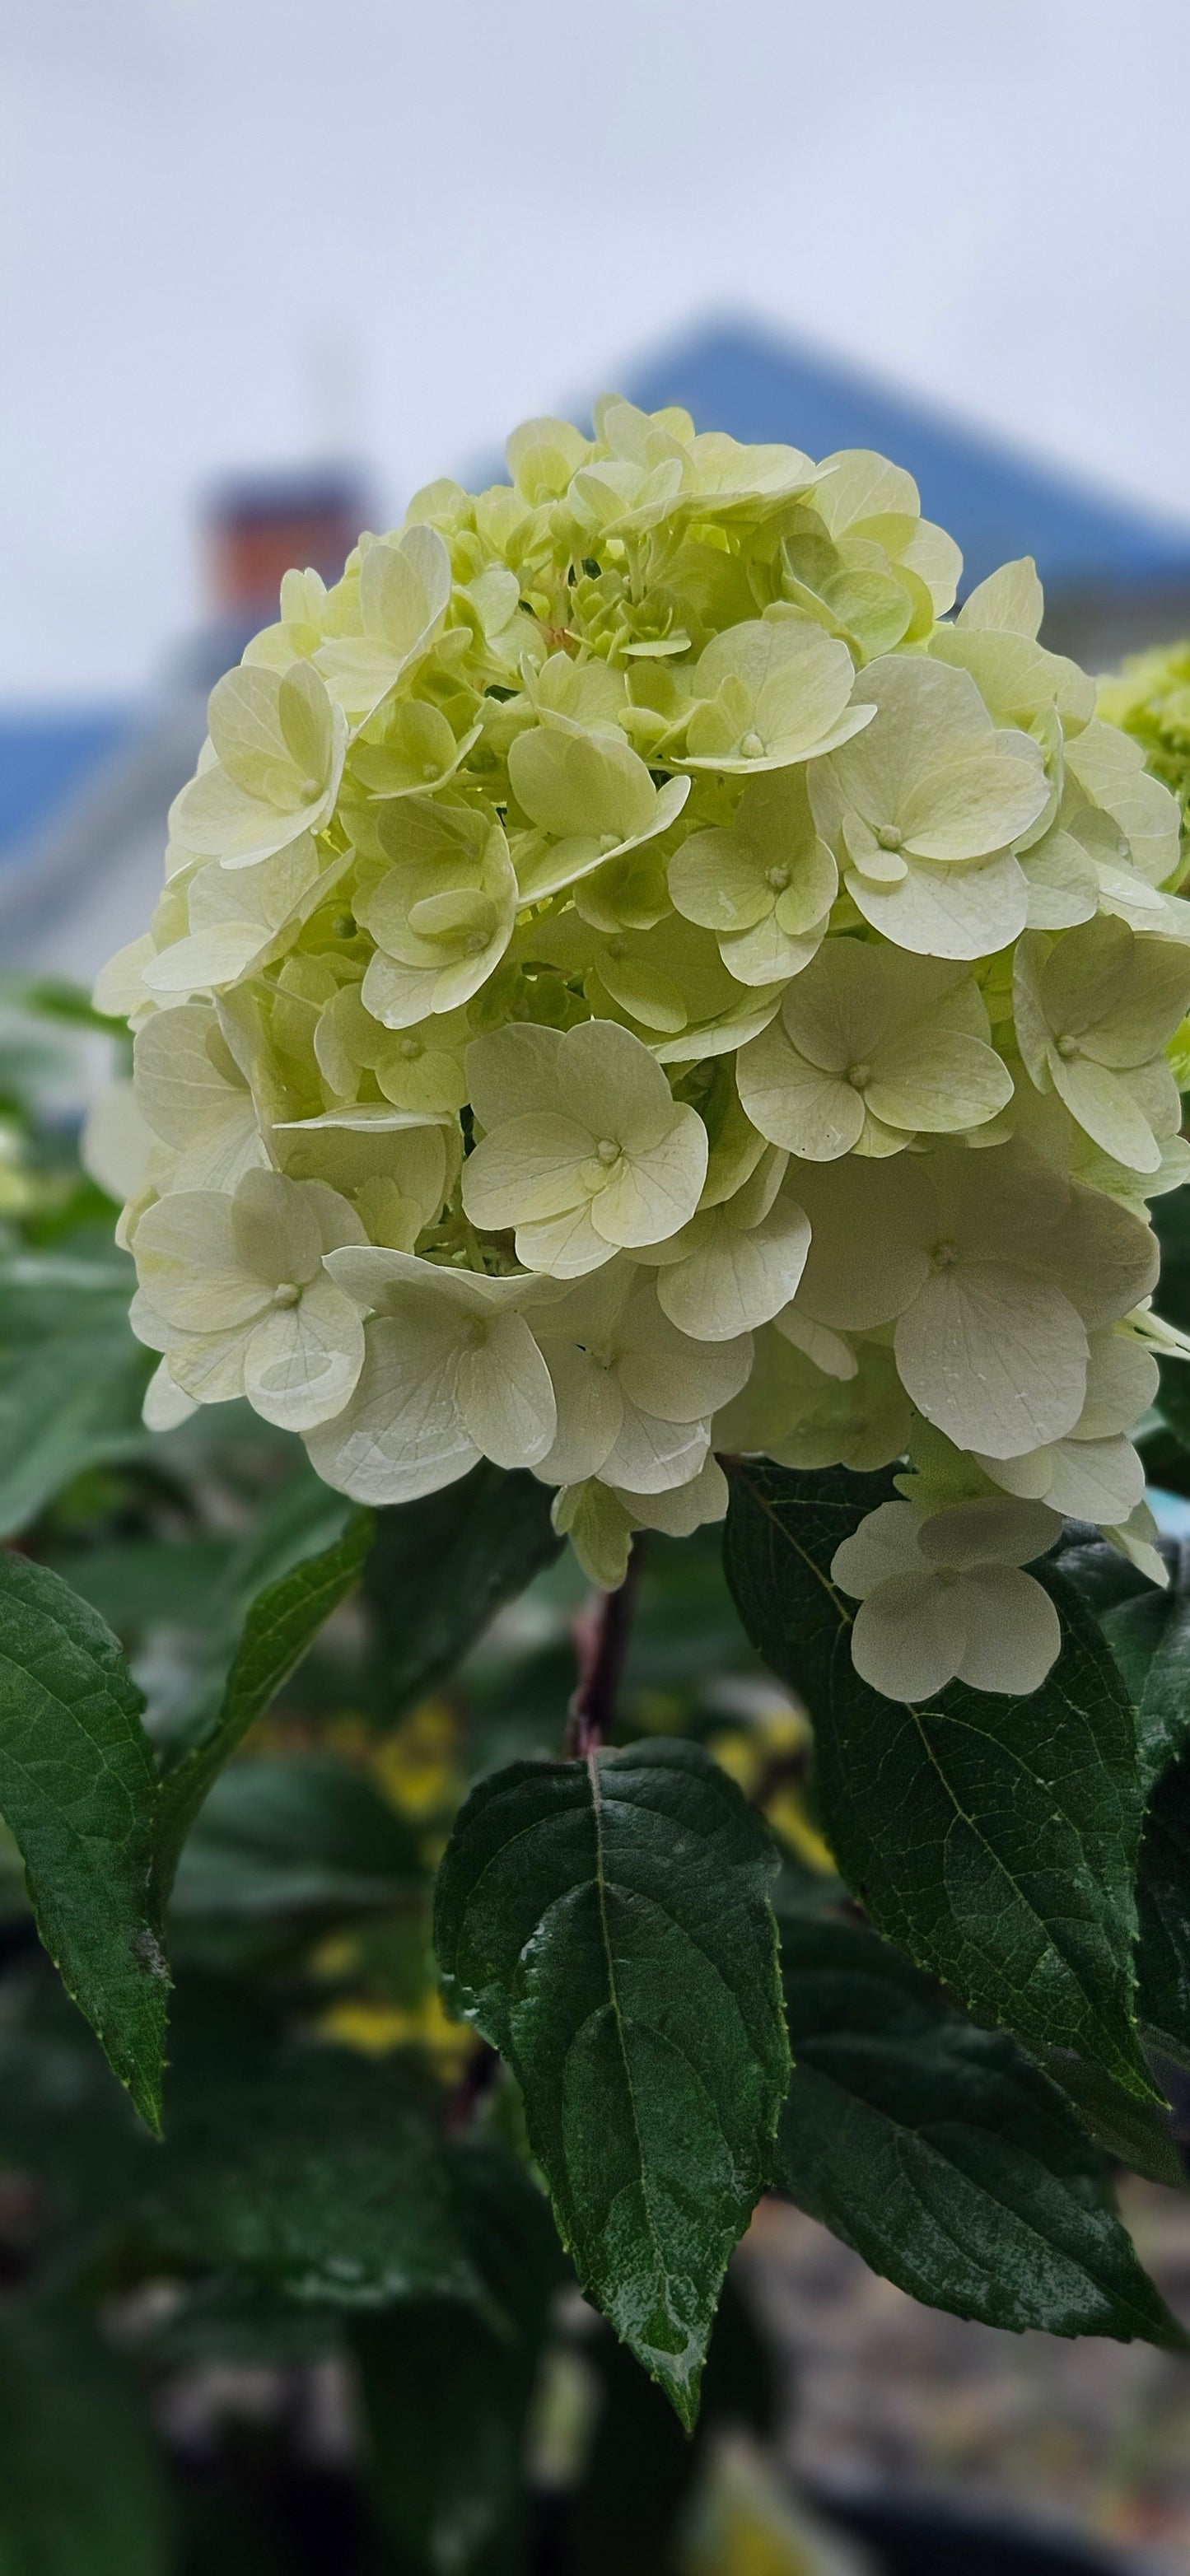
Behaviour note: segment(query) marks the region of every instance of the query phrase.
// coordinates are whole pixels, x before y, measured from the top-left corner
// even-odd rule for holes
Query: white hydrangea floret
[[[1060,1651],[1059,1616],[1046,1591],[1021,1569],[1050,1548],[1062,1529],[1059,1516],[1040,1503],[996,1501],[966,1503],[920,1522],[909,1501],[880,1504],[834,1552],[830,1579],[861,1603],[851,1630],[854,1667],[871,1686],[894,1700],[927,1700],[955,1678],[977,1689],[1022,1694],[1036,1690]]]

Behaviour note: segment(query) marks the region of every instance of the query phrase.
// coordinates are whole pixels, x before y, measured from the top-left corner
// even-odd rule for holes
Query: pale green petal
[[[593,1224],[589,1200],[581,1206],[562,1211],[554,1217],[519,1224],[516,1231],[516,1256],[527,1268],[562,1280],[582,1277],[614,1259],[617,1247],[598,1233]]]
[[[959,1447],[1008,1457],[1061,1437],[1076,1423],[1086,1392],[1087,1343],[1074,1308],[1055,1286],[1020,1269],[989,1262],[959,1262],[933,1272],[896,1325],[895,1348],[898,1372],[912,1401]]]
[[[956,1669],[957,1677],[975,1689],[1025,1695],[1039,1688],[1061,1650],[1061,1629],[1057,1609],[1043,1588],[1029,1575],[1004,1565],[983,1565],[972,1570],[958,1589],[965,1643]]]
[[[891,1164],[850,1159],[829,1166],[791,1165],[789,1187],[808,1214],[813,1239],[797,1302],[813,1321],[845,1330],[869,1330],[892,1319],[911,1303],[931,1274],[931,1245],[937,1239],[939,1223],[936,1201],[921,1171],[906,1158]]]
[[[615,1440],[603,1463],[601,1474],[608,1483],[632,1493],[660,1493],[689,1482],[702,1468],[709,1450],[709,1422],[673,1422],[646,1413],[627,1400]]]
[[[592,1020],[569,1031],[557,1058],[557,1082],[561,1103],[596,1136],[614,1139],[627,1153],[641,1154],[662,1143],[680,1112],[676,1111],[666,1078],[646,1046],[630,1032],[612,1021]]]
[[[588,1581],[606,1590],[615,1590],[625,1580],[634,1523],[623,1502],[604,1485],[593,1479],[560,1488],[550,1515],[559,1536],[568,1536]]]
[[[1160,1166],[1161,1152],[1144,1116],[1133,1099],[1125,1076],[1081,1055],[1065,1058],[1055,1047],[1049,1055],[1049,1070],[1054,1086],[1072,1115],[1103,1151],[1130,1168],[1148,1174]]]
[[[749,1332],[774,1317],[792,1298],[804,1269],[810,1238],[809,1221],[795,1204],[781,1200],[770,1215],[746,1231],[731,1222],[729,1210],[709,1210],[694,1223],[705,1230],[694,1247],[679,1263],[664,1270],[658,1284],[658,1297],[663,1310],[680,1329],[700,1340],[719,1342]]]
[[[851,1652],[856,1671],[872,1688],[897,1701],[927,1702],[957,1674],[965,1650],[966,1630],[958,1589],[943,1590],[936,1575],[924,1572],[894,1576],[860,1605],[851,1632]]]
[[[678,1424],[709,1416],[739,1393],[747,1379],[752,1360],[752,1344],[748,1336],[711,1342],[691,1339],[661,1310],[651,1289],[645,1288],[632,1297],[621,1330],[617,1374],[625,1398],[651,1416]]]
[[[380,1505],[414,1499],[458,1480],[480,1456],[459,1416],[453,1394],[455,1359],[453,1342],[442,1335],[411,1333],[408,1323],[380,1317],[367,1326],[365,1359],[359,1381],[344,1410],[306,1436],[312,1464],[327,1483],[362,1502]]]
[[[1095,1440],[1131,1430],[1156,1399],[1160,1374],[1153,1353],[1130,1333],[1105,1330],[1091,1335],[1086,1399],[1076,1427],[1079,1439]]]
[[[168,1356],[171,1374],[184,1392],[199,1404],[228,1401],[244,1396],[244,1361],[251,1325],[220,1332],[171,1334]]]
[[[932,1514],[919,1527],[918,1543],[921,1554],[929,1563],[961,1570],[990,1561],[1014,1567],[1024,1566],[1046,1552],[1061,1535],[1061,1517],[1038,1500],[1003,1501],[989,1497]]]
[[[622,1496],[638,1525],[676,1538],[690,1536],[696,1528],[722,1520],[726,1514],[729,1498],[727,1480],[716,1458],[708,1456],[697,1474],[683,1485],[660,1494]]]
[[[496,1230],[562,1214],[588,1200],[597,1184],[591,1173],[593,1139],[588,1129],[575,1118],[555,1111],[516,1116],[500,1123],[476,1147],[465,1163],[463,1174],[463,1204],[473,1223]]]
[[[538,1471],[545,1481],[567,1485],[580,1483],[599,1472],[616,1439],[623,1418],[624,1404],[616,1376],[575,1341],[542,1335],[542,1349],[552,1381],[558,1426],[553,1444],[538,1464]]]
[[[652,1243],[684,1225],[695,1213],[706,1175],[708,1155],[707,1133],[694,1109],[678,1103],[672,1107],[672,1124],[655,1145],[627,1149],[611,1168],[606,1182],[591,1203],[591,1216],[596,1232],[610,1243],[622,1246]]]
[[[513,1023],[476,1039],[466,1051],[467,1093],[477,1122],[487,1131],[512,1117],[554,1111],[558,1105],[558,1055],[564,1041],[560,1030],[523,1023]]]
[[[167,1359],[163,1358],[149,1383],[142,1406],[142,1419],[147,1429],[159,1434],[176,1428],[197,1410],[197,1401],[176,1383],[170,1372]]]
[[[342,1412],[360,1375],[364,1359],[364,1331],[354,1304],[327,1279],[314,1281],[295,1306],[270,1313],[251,1333],[244,1354],[244,1389],[250,1403],[265,1419],[283,1428],[301,1432]]]
[[[1071,1517],[1111,1525],[1124,1521],[1143,1496],[1146,1476],[1143,1463],[1129,1440],[1120,1434],[1098,1439],[1070,1438],[1056,1444],[1051,1452],[1053,1471],[1047,1497],[1055,1510]]]
[[[808,1357],[819,1371],[839,1381],[849,1381],[857,1375],[858,1363],[854,1350],[843,1338],[804,1314],[796,1304],[790,1304],[773,1319],[776,1331],[794,1347]]]
[[[848,1153],[857,1142],[864,1126],[864,1102],[860,1091],[845,1079],[820,1070],[792,1047],[781,1023],[777,1021],[740,1051],[735,1069],[742,1106],[759,1132],[784,1149],[813,1161],[829,1161]]]
[[[901,803],[898,813],[906,850],[921,858],[949,861],[971,861],[1005,847],[1037,819],[1046,802],[1048,791],[1040,749],[1030,736],[1001,732],[994,735],[990,747],[925,772]]]
[[[245,1267],[232,1223],[233,1201],[218,1192],[175,1192],[146,1210],[136,1230],[136,1256],[140,1278],[164,1319],[187,1333],[227,1331],[255,1319],[270,1306],[272,1285]]]
[[[1033,557],[1028,556],[1004,564],[969,594],[955,622],[959,628],[1004,631],[1032,638],[1038,633],[1045,604]]]
[[[1007,946],[1027,924],[1028,885],[1019,861],[1008,852],[985,861],[961,867],[916,861],[900,884],[879,887],[851,868],[845,872],[844,885],[866,921],[897,946],[929,956],[973,960]]]
[[[483,1454],[499,1467],[530,1467],[542,1460],[553,1442],[557,1426],[556,1405],[548,1367],[523,1316],[502,1313],[483,1328],[483,1340],[461,1349],[455,1388],[457,1405],[467,1430]]]
[[[863,1095],[871,1114],[893,1126],[925,1132],[956,1132],[977,1126],[996,1116],[1013,1097],[1012,1077],[1002,1059],[979,1039],[928,1025],[917,1032],[886,1041],[876,1052],[873,1075]]]
[[[840,1543],[831,1562],[831,1581],[850,1596],[863,1600],[884,1581],[896,1576],[922,1573],[923,1561],[918,1541],[918,1519],[909,1503],[888,1501],[868,1513],[851,1536]]]
[[[322,1245],[317,1217],[301,1186],[279,1173],[262,1170],[246,1174],[232,1201],[231,1233],[241,1265],[272,1288],[283,1282],[308,1283],[316,1277],[321,1267]]]

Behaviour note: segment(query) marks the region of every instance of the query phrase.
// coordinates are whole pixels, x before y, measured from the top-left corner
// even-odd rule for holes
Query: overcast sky
[[[1175,0],[680,0],[62,0],[10,1],[0,31],[1,352],[7,413],[0,456],[0,700],[116,696],[143,687],[198,602],[192,501],[211,474],[350,444],[367,455],[394,514],[415,485],[495,445],[515,419],[617,381],[636,354],[701,311],[739,308],[819,341],[1137,494],[1190,514],[1190,194],[1187,183],[1190,9]]]

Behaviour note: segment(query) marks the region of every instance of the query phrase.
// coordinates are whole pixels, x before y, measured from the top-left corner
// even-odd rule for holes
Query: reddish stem
[[[566,1743],[567,1756],[581,1759],[598,1749],[614,1725],[617,1699],[629,1641],[642,1560],[641,1538],[637,1533],[632,1542],[625,1579],[616,1591],[595,1593],[574,1622],[573,1633],[579,1677],[571,1701]]]

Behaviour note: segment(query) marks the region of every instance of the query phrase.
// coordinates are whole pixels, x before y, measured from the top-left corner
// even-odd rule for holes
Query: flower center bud
[[[1059,1035],[1056,1040],[1056,1050],[1061,1058],[1068,1060],[1080,1054],[1079,1042],[1071,1035]]]
[[[487,944],[487,937],[484,932],[477,930],[469,935],[466,942],[467,953],[478,954],[483,951]]]
[[[943,1271],[955,1266],[959,1257],[957,1248],[951,1241],[941,1240],[933,1248],[931,1256],[935,1270]]]
[[[275,1308],[284,1309],[293,1308],[299,1302],[301,1292],[299,1286],[292,1282],[284,1282],[277,1285],[273,1291],[271,1303]]]
[[[896,852],[901,849],[903,836],[899,828],[893,825],[883,825],[877,828],[875,836],[879,847],[885,851]]]
[[[436,780],[439,774],[437,764],[431,760],[422,764],[421,774],[426,783]]]
[[[868,1085],[872,1077],[872,1066],[866,1062],[859,1062],[848,1068],[847,1079],[851,1086],[858,1091],[863,1091]]]
[[[788,887],[790,880],[790,870],[788,866],[779,864],[771,867],[765,872],[765,883],[776,893],[783,891]]]
[[[348,911],[335,916],[332,925],[333,936],[343,939],[352,939],[356,934],[357,925],[354,916]]]
[[[601,851],[606,855],[618,847],[618,836],[612,832],[606,832],[598,836],[598,845]]]
[[[615,1140],[604,1138],[597,1144],[597,1158],[602,1165],[609,1168],[617,1162],[620,1156],[621,1148]]]
[[[407,1060],[414,1060],[420,1057],[424,1051],[422,1042],[412,1037],[405,1037],[400,1043],[398,1051],[401,1057]]]
[[[742,736],[740,747],[741,755],[747,759],[758,759],[764,755],[765,745],[761,737],[754,729]]]
[[[300,801],[304,803],[312,802],[320,796],[324,782],[316,777],[307,777],[301,781],[298,793]]]

